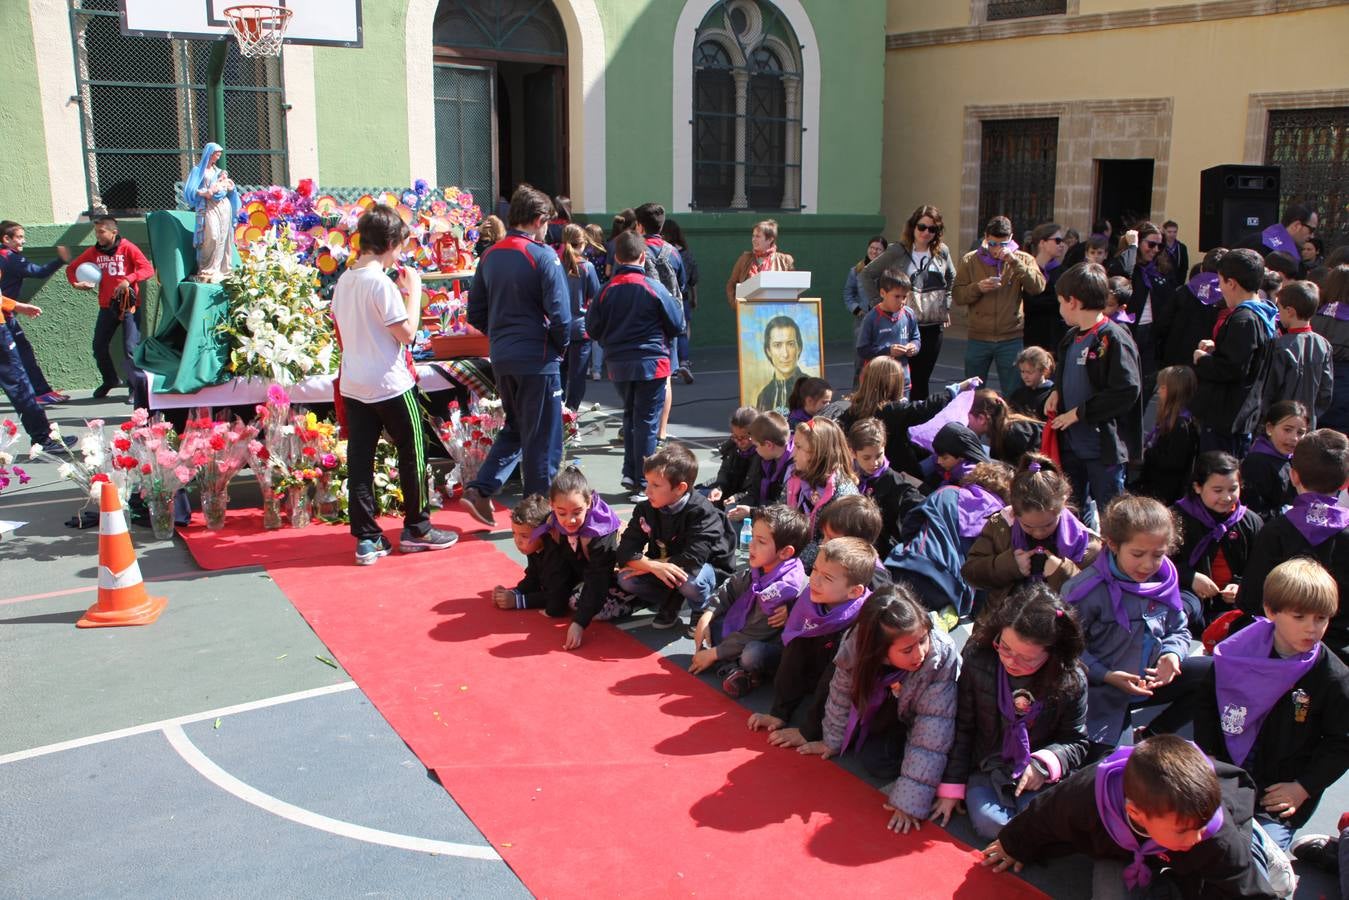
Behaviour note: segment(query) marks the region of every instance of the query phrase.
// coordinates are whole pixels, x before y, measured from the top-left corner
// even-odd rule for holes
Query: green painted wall
[[[43,128],[33,29],[27,4],[12,3],[5,11],[4,26],[0,28],[0,84],[4,85],[5,102],[0,105],[0,135],[4,136],[0,154],[0,196],[4,202],[0,217],[22,221],[49,222],[52,217],[51,195]]]
[[[321,184],[357,186],[407,186],[413,181],[409,171],[407,89],[404,44],[407,0],[381,0],[363,3],[363,47],[359,49],[315,47],[314,66]]]

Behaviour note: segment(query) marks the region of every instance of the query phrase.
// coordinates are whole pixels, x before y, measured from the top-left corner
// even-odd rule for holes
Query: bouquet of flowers
[[[4,419],[0,424],[0,492],[9,487],[12,477],[17,478],[20,485],[26,484],[32,479],[23,468],[14,464],[14,457],[9,448],[19,439],[19,428],[11,419]]]
[[[245,424],[237,418],[233,421],[213,421],[206,410],[199,410],[188,422],[180,442],[179,453],[197,467],[203,514],[208,528],[217,529],[223,527],[228,500],[228,483],[248,460],[251,444],[258,432],[254,426]]]
[[[121,434],[113,440],[116,449],[124,448],[138,464],[139,489],[149,508],[152,529],[157,539],[167,539],[173,535],[172,499],[175,492],[187,486],[196,477],[197,467],[179,452],[177,434],[172,425],[158,416],[151,418],[145,409],[134,410],[131,420],[121,425]]]
[[[299,261],[294,234],[287,228],[263,235],[223,285],[230,305],[224,320],[217,328],[229,339],[230,351],[228,370],[236,376],[261,378],[283,382],[295,382],[309,375],[334,373],[337,366],[336,342],[326,303],[318,297],[318,270]]]
[[[129,452],[129,441],[119,437],[116,447],[107,437],[104,420],[97,419],[86,422],[86,432],[78,441],[75,449],[65,448],[64,458],[41,449],[40,445],[34,444],[30,452],[30,458],[45,460],[57,464],[58,477],[74,482],[86,497],[84,509],[99,502],[102,483],[112,483],[117,489],[121,500],[124,504],[137,476],[140,464]],[[59,442],[62,437],[59,424],[52,422],[50,436]],[[78,527],[87,527],[84,515],[78,517]]]
[[[444,444],[457,464],[454,476],[459,483],[467,484],[476,476],[505,420],[501,401],[483,398],[478,400],[470,413],[462,415],[457,402],[451,402],[449,409],[450,419],[437,422],[437,430]]]
[[[267,530],[279,529],[282,525],[279,502],[274,483],[278,468],[289,464],[292,442],[289,423],[291,418],[289,397],[282,385],[269,385],[266,403],[256,405],[254,425],[258,432],[257,437],[249,442],[248,455],[249,466],[258,482],[263,502],[263,527]]]

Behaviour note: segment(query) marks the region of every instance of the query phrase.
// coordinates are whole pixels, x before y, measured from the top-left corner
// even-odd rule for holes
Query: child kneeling
[[[806,586],[807,578],[803,565],[796,555],[809,541],[809,525],[804,515],[781,504],[755,510],[748,565],[723,582],[698,620],[694,637],[696,650],[689,671],[696,674],[718,665],[725,693],[737,698],[751,691],[775,670],[782,651],[781,634],[792,606]]]

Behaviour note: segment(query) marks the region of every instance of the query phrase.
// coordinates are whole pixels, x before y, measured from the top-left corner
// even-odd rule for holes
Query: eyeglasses
[[[992,644],[1001,659],[1012,661],[1023,667],[1033,667],[1044,662],[1049,654],[1047,649],[1032,657],[1028,657],[1013,653],[1002,643],[1001,639],[996,639]]]
[[[1157,248],[1161,246],[1162,241],[1149,240],[1144,242],[1145,245],[1151,248]]]
[[[1049,239],[1056,244],[1061,244],[1065,243],[1065,238],[1061,236],[1056,236]]]
[[[930,225],[919,223],[914,226],[915,231],[922,233],[931,232],[938,235],[942,230],[942,226],[936,225]]]
[[[1005,240],[1001,241],[987,241],[988,247],[1005,247],[1011,244],[1011,240]]]

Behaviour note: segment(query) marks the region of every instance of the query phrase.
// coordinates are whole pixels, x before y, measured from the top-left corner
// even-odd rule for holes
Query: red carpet
[[[355,545],[348,526],[315,523],[303,529],[284,528],[272,531],[262,529],[262,512],[258,507],[228,510],[224,529],[217,531],[206,530],[200,512],[194,513],[191,524],[178,527],[177,531],[199,566],[207,571],[259,565],[293,565],[312,559],[334,555],[345,555],[349,564]],[[444,509],[431,511],[434,527],[460,532],[462,538],[488,530],[456,502]],[[380,521],[385,535],[396,547],[402,524],[402,517],[383,517]],[[496,505],[497,530],[510,530],[509,509]]]
[[[270,573],[371,700],[537,896],[760,896],[787,891],[792,894],[1012,900],[1044,896],[1022,881],[979,868],[974,852],[931,824],[906,837],[888,832],[882,794],[832,763],[772,747],[745,728],[745,709],[606,623],[592,625],[580,652],[560,650],[565,625],[531,612],[501,612],[490,605],[490,587],[519,579],[519,568],[489,543],[473,541],[443,553],[389,558],[370,568],[353,567],[344,555]]]

